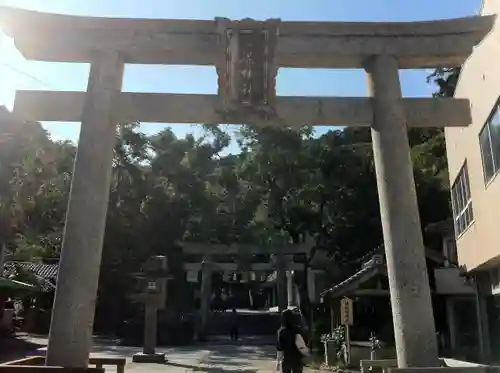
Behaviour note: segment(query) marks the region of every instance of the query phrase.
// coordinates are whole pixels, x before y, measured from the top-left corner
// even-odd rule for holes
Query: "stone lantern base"
[[[132,361],[136,363],[154,363],[163,364],[167,361],[166,356],[164,353],[153,353],[147,354],[140,352],[142,353],[137,353],[133,355]]]

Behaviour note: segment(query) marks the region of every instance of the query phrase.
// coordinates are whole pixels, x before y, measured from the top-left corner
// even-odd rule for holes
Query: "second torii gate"
[[[309,255],[311,248],[311,244],[291,244],[267,247],[261,245],[241,244],[226,245],[218,244],[209,244],[186,242],[179,242],[184,255],[195,255],[203,258],[201,263],[185,262],[184,267],[185,271],[201,271],[200,320],[199,330],[203,335],[207,325],[212,291],[211,277],[214,270],[230,271],[234,272],[239,271],[263,271],[270,272],[276,270],[277,276],[276,282],[277,288],[277,299],[278,307],[281,311],[286,308],[293,296],[290,292],[290,287],[293,287],[293,280],[292,271],[304,270],[304,264],[293,262],[293,256],[299,254]],[[266,263],[252,263],[252,255],[271,255],[271,261]],[[233,256],[239,258],[233,262],[217,262],[214,257],[219,255]]]

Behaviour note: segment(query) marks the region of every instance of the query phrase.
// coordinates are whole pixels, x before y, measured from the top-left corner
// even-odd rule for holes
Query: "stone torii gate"
[[[211,21],[177,20],[115,19],[54,15],[0,7],[0,22],[5,32],[12,37],[18,49],[27,59],[58,62],[87,62],[91,64],[87,92],[18,91],[13,110],[28,120],[81,122],[81,130],[70,195],[46,364],[85,368],[88,363],[99,270],[108,200],[116,123],[131,121],[183,123],[248,123],[260,125],[328,125],[371,126],[374,155],[392,304],[398,366],[437,366],[437,349],[434,324],[407,132],[408,127],[468,126],[471,120],[468,100],[448,98],[402,98],[398,70],[460,66],[491,28],[495,18],[479,16],[453,20],[402,23],[292,22],[215,19]],[[124,63],[200,65],[215,66],[219,77],[219,95],[154,94],[121,92]],[[322,68],[362,68],[367,72],[370,98],[296,97],[276,97],[275,78],[279,67]]]

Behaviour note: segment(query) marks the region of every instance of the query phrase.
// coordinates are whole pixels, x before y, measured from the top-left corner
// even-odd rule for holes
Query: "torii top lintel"
[[[234,244],[230,245],[216,244],[208,244],[189,242],[181,242],[176,243],[181,246],[184,254],[193,255],[205,254],[206,255],[220,255],[222,254],[227,255],[250,254],[275,254],[280,253],[288,255],[299,254],[309,254],[311,250],[312,244],[308,243],[298,244],[286,244],[278,246],[266,247],[255,244]]]
[[[234,26],[237,22],[223,19],[210,20],[168,20],[89,17],[49,14],[0,6],[0,24],[5,32],[13,38],[18,49],[26,58],[40,61],[89,62],[95,50],[117,50],[123,55],[127,63],[155,64],[216,65],[219,59],[220,29],[221,21]],[[274,51],[275,67],[328,68],[361,68],[368,57],[381,54],[391,54],[398,58],[400,68],[412,68],[453,67],[461,65],[470,54],[474,45],[480,42],[493,26],[495,16],[474,16],[457,19],[416,22],[286,22],[274,20],[277,39]],[[267,21],[243,20],[239,22],[251,22],[264,28]]]

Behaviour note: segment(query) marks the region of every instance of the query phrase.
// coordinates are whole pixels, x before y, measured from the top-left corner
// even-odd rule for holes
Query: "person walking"
[[[291,310],[285,310],[282,314],[282,325],[277,334],[277,357],[276,368],[283,373],[302,373],[303,369],[303,358],[309,355],[309,350],[300,332],[300,328],[296,324],[294,315]]]
[[[231,320],[230,333],[230,337],[232,341],[238,341],[239,337],[237,314],[236,308],[232,310]]]

